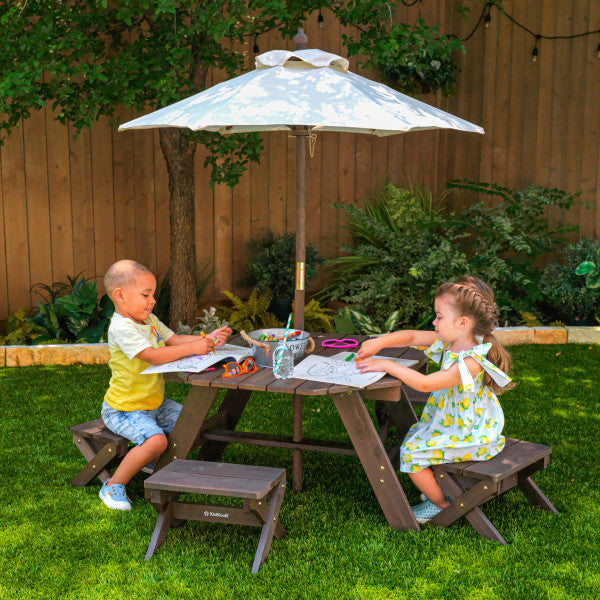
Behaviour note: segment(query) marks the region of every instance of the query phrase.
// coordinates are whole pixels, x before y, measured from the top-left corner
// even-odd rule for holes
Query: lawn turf
[[[97,418],[110,373],[106,366],[4,368],[0,373],[0,598],[12,599],[246,599],[342,599],[479,600],[596,599],[599,595],[600,497],[597,449],[600,415],[598,384],[600,347],[583,345],[513,347],[515,388],[501,398],[506,418],[505,435],[553,446],[549,468],[534,479],[560,512],[557,516],[531,506],[517,489],[487,504],[483,510],[511,545],[504,546],[480,538],[464,519],[447,529],[426,526],[419,532],[390,530],[356,457],[304,452],[304,492],[297,494],[287,489],[280,516],[289,536],[273,542],[268,559],[256,576],[249,573],[260,529],[191,522],[170,532],[165,543],[149,563],[143,559],[157,515],[143,497],[143,475],[137,475],[127,488],[134,505],[131,512],[111,511],[98,500],[98,479],[86,488],[71,488],[69,481],[85,462],[72,441],[69,426]],[[291,396],[254,393],[240,424],[240,429],[292,434]],[[331,401],[324,397],[304,398],[304,428],[306,436],[348,439]],[[225,453],[224,461],[286,467],[291,481],[291,450],[231,444]],[[188,390],[185,385],[167,384],[167,395],[181,401]],[[400,478],[413,504],[419,496],[404,474]]]

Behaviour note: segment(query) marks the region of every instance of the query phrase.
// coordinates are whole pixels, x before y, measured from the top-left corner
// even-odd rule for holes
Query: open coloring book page
[[[418,360],[412,359],[405,359],[386,356],[380,355],[375,355],[370,358],[391,360],[397,364],[408,367],[418,364]],[[345,361],[346,358],[351,355],[356,355],[352,352],[345,351],[337,354],[331,357],[336,359]]]
[[[352,359],[350,361],[340,360],[339,358],[318,356],[311,355],[300,362],[294,369],[293,377],[314,381],[351,386],[359,388],[363,388],[381,379],[385,374],[384,372],[368,373],[360,373],[356,366],[356,362]]]
[[[148,374],[170,372],[199,372],[221,361],[226,358],[230,358],[235,361],[239,361],[252,355],[252,350],[249,348],[230,344],[226,344],[220,347],[215,347],[215,352],[205,355],[193,355],[171,362],[160,365],[152,365],[144,370],[141,374]]]

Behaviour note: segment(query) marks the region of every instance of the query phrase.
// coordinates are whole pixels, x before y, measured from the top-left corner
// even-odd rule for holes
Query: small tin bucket
[[[275,338],[283,337],[285,333],[285,328],[269,328],[252,331],[247,334],[244,331],[240,332],[241,336],[252,346],[254,358],[258,366],[267,367],[273,367],[272,359],[273,353],[277,346],[283,344],[283,340],[276,340],[272,341],[260,340],[261,336],[267,337],[274,334]],[[304,358],[305,354],[311,352],[314,348],[314,342],[308,332],[301,331],[301,333],[287,339],[286,346],[293,352],[294,364],[296,364]],[[310,348],[306,350],[310,342]],[[296,330],[290,330],[291,333]]]

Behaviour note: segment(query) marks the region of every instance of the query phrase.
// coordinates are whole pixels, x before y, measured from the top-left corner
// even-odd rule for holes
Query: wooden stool
[[[171,525],[175,525],[178,521],[193,520],[263,527],[251,572],[256,574],[269,553],[273,535],[279,539],[287,533],[277,520],[284,493],[286,477],[285,469],[191,460],[176,459],[147,479],[144,484],[146,497],[159,513],[157,521],[145,558],[149,560],[153,554],[162,544]],[[192,493],[235,497],[244,499],[242,508],[195,503],[177,502],[180,493]]]
[[[507,545],[507,543],[479,507],[489,500],[506,492],[517,485],[531,503],[556,514],[557,510],[532,480],[531,475],[547,466],[552,448],[534,443],[507,438],[504,450],[488,461],[451,463],[433,466],[434,473],[443,490],[452,498],[452,503],[428,522],[433,525],[448,526],[464,515],[482,537]]]
[[[75,426],[70,428],[74,442],[88,462],[86,466],[70,481],[73,486],[86,486],[97,476],[103,484],[113,475],[107,468],[112,461],[123,458],[128,450],[128,440],[107,429],[102,418]]]

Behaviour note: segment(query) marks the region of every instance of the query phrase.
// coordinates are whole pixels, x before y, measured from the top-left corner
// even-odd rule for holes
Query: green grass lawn
[[[413,600],[586,599],[599,598],[600,505],[598,442],[600,427],[600,394],[598,390],[600,346],[568,345],[512,347],[517,387],[501,398],[506,417],[505,435],[553,446],[549,467],[534,479],[559,510],[558,516],[531,506],[517,489],[487,504],[484,511],[511,545],[503,546],[480,538],[464,519],[447,529],[424,526],[421,532],[393,530],[387,525],[357,458],[305,452],[304,491],[298,495],[288,488],[280,514],[289,536],[273,542],[270,555],[256,576],[249,573],[260,529],[191,522],[171,532],[163,546],[149,563],[144,558],[157,515],[143,497],[143,476],[138,475],[127,488],[134,505],[132,512],[110,511],[98,500],[99,481],[86,488],[71,488],[69,481],[85,462],[70,438],[69,426],[98,417],[109,374],[106,366],[7,368],[0,370],[0,599],[134,599],[161,598],[186,599],[408,599]],[[248,430],[292,433],[290,397],[256,393],[239,427]],[[304,427],[306,436],[346,439],[341,422],[328,398],[305,399]],[[232,444],[224,455],[226,461],[286,467],[291,480],[291,451]],[[168,395],[183,401],[187,386],[168,383]],[[400,477],[412,503],[419,495],[404,475]]]

